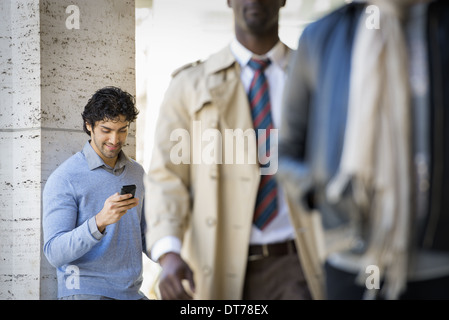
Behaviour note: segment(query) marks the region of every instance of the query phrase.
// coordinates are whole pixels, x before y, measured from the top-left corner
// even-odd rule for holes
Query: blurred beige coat
[[[196,287],[196,299],[241,299],[243,288],[254,205],[260,177],[258,164],[248,164],[247,151],[245,147],[245,164],[240,164],[234,159],[233,164],[225,164],[226,145],[225,129],[253,129],[250,109],[245,91],[240,80],[240,68],[228,46],[204,62],[199,62],[186,66],[174,74],[160,110],[151,166],[145,179],[147,206],[146,218],[148,223],[147,244],[148,249],[159,239],[171,235],[183,240],[182,256],[193,270]],[[314,297],[319,300],[323,298],[323,281],[319,258],[310,216],[299,217],[300,213],[294,213],[293,222],[298,236],[296,240],[300,257]],[[200,164],[192,164],[201,136],[193,132],[200,127],[202,133],[219,133],[219,137],[215,136],[216,143],[222,138],[223,154],[217,154],[223,164],[206,164],[202,159]],[[191,164],[174,164],[174,160],[181,156],[181,151],[173,153],[182,143],[187,143]],[[210,136],[203,135],[202,147],[199,151],[209,154],[210,148],[214,146]],[[239,152],[234,149],[234,156]]]

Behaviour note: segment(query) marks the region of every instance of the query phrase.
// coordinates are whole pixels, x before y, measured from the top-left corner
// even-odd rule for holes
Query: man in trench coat
[[[258,236],[264,243],[254,243],[253,215],[261,174],[259,163],[254,160],[255,140],[250,137],[254,129],[246,88],[243,79],[246,66],[237,52],[271,58],[272,72],[281,74],[283,84],[291,50],[278,39],[279,9],[285,5],[285,0],[227,0],[234,13],[236,37],[231,44],[207,59],[184,66],[175,72],[160,109],[155,142],[150,168],[145,179],[147,202],[146,214],[148,226],[147,239],[150,256],[162,266],[159,286],[161,299],[323,299],[323,282],[317,236],[314,226],[319,224],[312,215],[299,220],[300,213],[289,211],[287,198],[281,193],[285,213],[283,226],[279,230],[290,230],[290,234],[282,235],[278,229],[277,237],[284,237],[285,241],[271,243],[269,237]],[[258,271],[270,272],[271,267],[274,276],[265,274],[271,280],[257,285]],[[277,89],[278,106],[283,87]]]

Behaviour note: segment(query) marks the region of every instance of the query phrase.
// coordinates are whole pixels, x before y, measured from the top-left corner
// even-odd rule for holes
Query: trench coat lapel
[[[229,46],[223,49],[211,57],[206,67],[207,78],[206,86],[210,94],[211,99],[217,106],[219,110],[221,118],[226,128],[235,129],[239,128],[244,131],[248,129],[253,129],[253,125],[247,96],[240,79],[240,67],[231,52]]]
[[[247,130],[254,130],[253,122],[247,95],[240,79],[240,66],[227,46],[209,59],[206,68],[207,77],[206,86],[213,104],[217,107],[219,115],[220,129],[223,136],[225,133],[225,129],[241,129],[244,133]],[[249,152],[250,148],[244,148],[245,152],[245,161],[248,160],[247,165],[236,167],[240,175],[240,179],[247,181],[252,181],[255,193],[260,180],[260,169],[257,157],[257,151],[253,154]],[[248,223],[251,223],[251,216],[248,215]],[[257,150],[256,144],[251,150]],[[243,211],[242,215],[247,216]],[[225,139],[223,143],[227,143]]]

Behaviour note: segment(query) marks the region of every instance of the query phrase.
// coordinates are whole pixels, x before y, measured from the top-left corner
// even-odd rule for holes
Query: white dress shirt
[[[281,114],[281,107],[283,94],[283,90],[287,76],[287,65],[290,52],[291,49],[281,42],[278,42],[265,56],[259,56],[254,54],[242,45],[234,38],[231,44],[231,50],[241,68],[241,80],[246,92],[248,93],[251,81],[254,75],[254,71],[247,64],[253,56],[260,59],[267,58],[271,59],[271,64],[265,69],[265,73],[268,83],[273,123],[275,128],[279,129]],[[284,197],[282,188],[278,184],[278,199],[279,211],[277,215],[262,231],[253,225],[250,240],[250,244],[263,244],[281,242],[294,238],[294,231],[289,220],[287,206]]]

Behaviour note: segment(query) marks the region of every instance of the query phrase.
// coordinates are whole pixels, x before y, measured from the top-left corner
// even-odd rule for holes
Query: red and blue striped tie
[[[271,113],[271,107],[268,89],[268,84],[264,72],[265,68],[270,64],[270,60],[261,60],[253,58],[249,61],[248,65],[255,73],[249,89],[248,95],[251,108],[252,117],[257,140],[258,150],[264,143],[266,147],[261,150],[266,150],[266,155],[259,155],[259,160],[261,156],[268,157],[270,153],[270,131],[274,128]],[[255,210],[253,222],[259,229],[265,228],[273,218],[278,214],[277,191],[277,183],[273,175],[262,175],[256,200]],[[266,133],[265,135],[259,133],[259,129],[264,129]],[[269,166],[268,162],[265,166]]]

